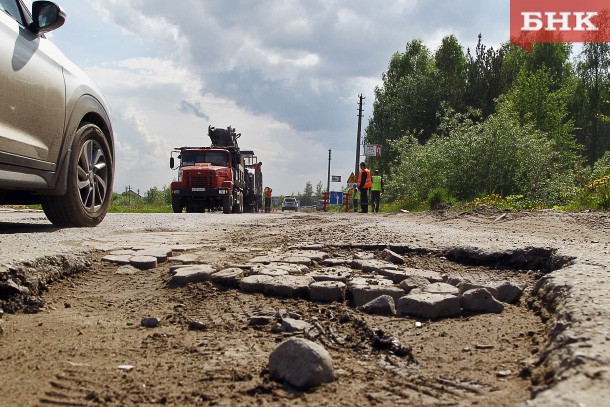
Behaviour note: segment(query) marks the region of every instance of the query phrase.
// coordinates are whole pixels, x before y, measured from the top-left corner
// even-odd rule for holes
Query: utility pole
[[[360,93],[359,98],[358,119],[357,138],[356,155],[356,159],[354,175],[357,176],[359,172],[360,155],[361,137],[362,114],[363,112],[363,101],[365,98]]]
[[[331,166],[331,149],[328,150],[329,155],[328,160],[328,170],[327,187],[327,193],[331,192],[330,191]]]

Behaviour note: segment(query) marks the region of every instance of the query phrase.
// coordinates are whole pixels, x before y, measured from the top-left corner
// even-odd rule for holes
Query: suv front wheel
[[[72,147],[72,153],[69,161],[67,187],[66,194],[59,196],[47,196],[43,198],[42,206],[47,217],[55,225],[61,227],[90,227],[98,225],[104,218],[111,200],[111,196],[113,176],[113,159],[109,145],[103,133],[99,127],[91,123],[83,123],[76,133]]]

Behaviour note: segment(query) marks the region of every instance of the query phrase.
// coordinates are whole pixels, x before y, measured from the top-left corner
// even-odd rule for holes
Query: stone
[[[290,276],[273,277],[267,282],[264,285],[265,294],[273,296],[288,298],[294,298],[298,297],[307,298],[309,297],[309,287],[314,281],[311,277],[303,276],[296,276],[288,275]]]
[[[439,273],[433,271],[421,269],[411,268],[406,268],[402,270],[405,270],[409,275],[409,276],[426,278],[430,283],[444,282],[445,278]]]
[[[400,282],[399,286],[407,293],[411,292],[413,289],[420,288],[431,283],[423,277],[419,276],[413,276],[411,275],[405,279]]]
[[[305,272],[309,270],[309,267],[305,265],[301,264],[300,264],[278,263],[274,265],[276,269],[280,270],[284,270],[288,271],[289,274],[299,274]]]
[[[157,267],[158,262],[156,257],[150,256],[141,256],[138,255],[131,257],[130,262],[131,265],[141,270],[148,270]]]
[[[216,272],[211,275],[211,280],[213,283],[229,287],[239,287],[239,281],[243,278],[245,274],[243,270],[239,268],[229,268]]]
[[[499,301],[510,304],[516,303],[520,298],[523,292],[522,288],[514,284],[507,281],[505,281],[492,286],[497,291],[497,295],[496,299]]]
[[[461,295],[466,292],[475,289],[480,288],[485,289],[490,292],[491,296],[497,297],[498,293],[496,289],[492,287],[478,284],[470,282],[471,281],[461,281],[457,286],[459,290],[459,294]]]
[[[271,263],[266,265],[262,264],[255,264],[250,271],[254,274],[272,274],[275,272],[283,271],[282,275],[289,274],[300,274],[307,271],[309,269],[308,266],[300,264],[278,263]]]
[[[312,328],[312,325],[307,322],[298,319],[288,318],[283,318],[281,322],[282,331],[291,333],[296,332],[301,332]]]
[[[396,309],[395,302],[394,298],[388,295],[382,295],[371,301],[365,304],[361,307],[362,311],[370,314],[387,316],[391,316],[396,315]]]
[[[262,275],[252,275],[243,278],[239,283],[240,290],[246,293],[264,293],[266,284],[274,280],[274,276]]]
[[[177,269],[175,274],[171,277],[171,283],[178,285],[184,285],[192,283],[197,283],[211,280],[210,279],[212,274],[218,271],[209,265],[202,264],[197,266],[191,266]]]
[[[160,319],[158,318],[153,317],[151,318],[145,318],[141,319],[141,326],[147,328],[153,328],[157,327],[160,323]]]
[[[369,252],[359,252],[353,255],[353,259],[358,260],[373,260],[375,257],[373,253]]]
[[[136,255],[141,256],[149,256],[156,257],[158,263],[166,262],[172,253],[172,249],[162,248],[149,248],[143,250],[137,251]]]
[[[444,283],[436,283],[431,283],[423,286],[417,289],[419,292],[435,294],[451,294],[459,297],[459,289],[455,286]]]
[[[378,273],[382,270],[392,270],[392,269],[396,270],[399,268],[395,265],[379,260],[372,259],[370,260],[357,260],[359,259],[351,261],[351,267],[357,269],[361,270],[365,273]]]
[[[319,264],[330,267],[343,266],[351,263],[352,259],[342,258],[329,258],[324,260]]]
[[[398,287],[385,285],[375,286],[366,285],[368,286],[355,286],[350,289],[353,305],[356,307],[361,306],[383,295],[387,295],[391,297],[396,301],[405,295],[404,290]]]
[[[380,270],[379,269],[378,273],[383,276],[393,281],[393,283],[398,284],[400,283],[411,276],[407,271],[398,269],[399,270],[393,269],[388,269],[384,268]],[[428,283],[427,279],[425,283]]]
[[[110,254],[112,255],[107,255],[103,257],[102,256],[102,261],[104,261],[120,265],[125,265],[130,264],[131,258],[134,256],[129,254],[118,255],[114,255]]]
[[[333,363],[331,358],[326,349],[314,342],[301,338],[291,338],[281,343],[270,355],[269,360],[269,372],[272,379],[284,381],[294,387],[300,389],[307,389],[316,387],[322,384],[334,381],[335,376]]]
[[[460,298],[454,295],[450,294],[415,293],[411,292],[397,301],[397,314],[411,316],[427,319],[434,319],[458,316],[461,312]]]
[[[189,264],[194,264],[198,262],[199,260],[199,255],[195,254],[182,254],[182,255],[170,257],[168,260],[170,263]]]
[[[310,299],[313,301],[321,301],[326,302],[341,301],[345,300],[346,289],[347,287],[345,283],[338,281],[318,281],[313,283],[309,286],[310,294]]]
[[[313,262],[311,258],[302,256],[289,256],[282,258],[282,262],[288,263],[291,264],[299,264],[307,266],[309,266],[313,264]]]
[[[171,266],[170,265],[169,271],[172,275],[176,273],[178,269],[195,268],[199,267],[199,265],[195,264],[190,265],[180,264],[175,264]]]
[[[461,297],[461,305],[463,309],[467,311],[487,313],[501,313],[504,308],[503,304],[494,298],[490,292],[484,288],[476,288],[464,292]]]
[[[371,276],[369,277],[352,277],[348,279],[346,284],[349,288],[363,286],[376,286],[374,287],[381,286],[394,286],[393,282],[383,277],[377,276]]]
[[[194,331],[203,331],[207,329],[207,327],[203,322],[197,321],[193,321],[189,323],[188,328],[189,330]]]
[[[381,253],[380,257],[384,260],[385,260],[394,264],[398,264],[400,265],[405,264],[405,260],[403,257],[389,249],[384,249]]]

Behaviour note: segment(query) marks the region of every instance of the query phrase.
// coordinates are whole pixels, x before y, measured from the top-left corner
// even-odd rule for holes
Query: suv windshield
[[[227,154],[219,151],[209,152],[211,151],[184,151],[181,155],[181,160],[182,166],[190,166],[196,163],[211,163],[212,165],[225,167],[228,166],[228,158]]]

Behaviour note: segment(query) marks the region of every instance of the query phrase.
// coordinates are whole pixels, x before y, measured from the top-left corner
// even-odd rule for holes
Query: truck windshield
[[[181,154],[181,160],[182,166],[190,166],[196,163],[209,163],[215,166],[221,166],[225,167],[228,166],[228,158],[227,154],[219,151],[183,151]]]

